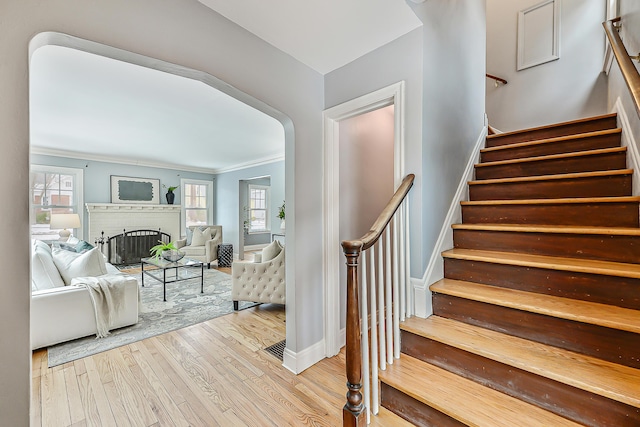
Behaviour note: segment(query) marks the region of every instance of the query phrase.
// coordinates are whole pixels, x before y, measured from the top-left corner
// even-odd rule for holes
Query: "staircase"
[[[431,285],[434,315],[427,319],[413,318],[402,324],[402,357],[380,374],[382,405],[417,426],[452,426],[640,426],[640,250],[639,197],[632,197],[632,170],[626,168],[626,148],[621,146],[621,133],[614,114],[532,129],[488,136],[476,172],[476,180],[469,183],[469,201],[462,203],[463,224],[454,225],[454,249],[444,252],[445,278]]]

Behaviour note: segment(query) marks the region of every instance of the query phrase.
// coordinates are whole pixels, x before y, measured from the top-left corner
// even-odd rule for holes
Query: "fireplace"
[[[142,258],[150,256],[150,249],[154,246],[160,243],[168,243],[172,240],[170,235],[159,230],[135,230],[129,231],[123,230],[123,233],[109,238],[102,237],[96,242],[100,243],[102,252],[106,254],[109,263],[116,265],[127,265],[140,263]]]

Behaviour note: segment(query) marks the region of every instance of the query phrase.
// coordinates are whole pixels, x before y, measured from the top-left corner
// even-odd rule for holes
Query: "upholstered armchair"
[[[222,242],[222,226],[218,225],[207,225],[203,226],[189,226],[187,232],[187,238],[175,241],[175,245],[180,251],[184,252],[186,257],[194,259],[206,263],[208,268],[210,268],[210,263],[217,260],[218,251],[218,247]],[[206,234],[208,229],[210,234]]]
[[[238,301],[248,301],[262,303],[268,303],[285,304],[286,298],[285,273],[285,249],[275,240],[260,253],[255,255],[254,262],[233,262],[232,267],[232,298],[234,306],[234,310],[238,310]]]

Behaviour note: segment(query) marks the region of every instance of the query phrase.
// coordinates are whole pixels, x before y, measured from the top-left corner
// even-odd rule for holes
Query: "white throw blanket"
[[[112,274],[98,277],[80,277],[72,279],[71,284],[86,287],[90,295],[95,311],[95,315],[97,327],[96,338],[103,338],[110,334],[109,330],[112,325],[112,318],[123,309],[126,277],[122,275]]]

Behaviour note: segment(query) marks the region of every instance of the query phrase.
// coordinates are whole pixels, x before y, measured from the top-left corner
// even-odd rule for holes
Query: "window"
[[[249,202],[249,232],[265,232],[269,231],[268,223],[269,224],[269,186],[252,185],[250,184],[248,188]]]
[[[183,199],[182,205],[183,207],[183,217],[185,221],[183,224],[183,235],[186,234],[186,227],[197,225],[205,225],[213,223],[213,198],[212,183],[208,181],[181,179]]]
[[[38,165],[32,165],[30,176],[31,210],[30,214],[31,228],[31,235],[33,239],[42,240],[57,240],[59,229],[50,229],[51,214],[78,213],[83,219],[83,169],[77,169]],[[73,234],[82,238],[83,229],[73,229]]]

